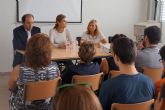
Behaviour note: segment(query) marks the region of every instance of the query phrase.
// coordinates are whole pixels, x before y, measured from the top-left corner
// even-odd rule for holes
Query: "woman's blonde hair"
[[[95,28],[94,34],[96,37],[99,33],[99,29],[98,28],[97,21],[93,19],[89,21],[87,28],[87,32],[85,33],[90,34],[91,34],[90,29],[89,31],[89,27],[93,22],[96,26],[96,30]]]
[[[62,93],[57,94],[57,98],[55,106],[55,110],[102,110],[101,104],[100,103],[97,97],[93,91],[89,88],[81,86],[72,86],[74,87],[67,88],[62,91],[60,92]]]
[[[27,44],[27,45],[25,53],[25,65],[32,68],[36,70],[37,69],[42,67],[46,67],[51,61],[51,53],[52,45],[49,39],[48,35],[42,33],[38,33],[38,34],[33,35],[29,40]]]

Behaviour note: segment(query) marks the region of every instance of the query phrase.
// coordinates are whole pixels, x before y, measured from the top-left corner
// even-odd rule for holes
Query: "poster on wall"
[[[54,23],[57,15],[59,14],[63,14],[67,17],[67,21],[71,23],[81,23],[82,21],[82,0],[16,0],[17,6],[17,22],[21,22],[21,19],[23,15],[29,13],[33,15],[34,15],[35,21],[37,23]]]

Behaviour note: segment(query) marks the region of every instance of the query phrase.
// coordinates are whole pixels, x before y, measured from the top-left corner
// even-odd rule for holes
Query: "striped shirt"
[[[51,62],[47,67],[43,67],[38,69],[39,70],[34,70],[31,68],[30,68],[23,64],[20,65],[20,74],[18,80],[16,81],[17,89],[13,92],[12,92],[10,97],[9,102],[11,109],[12,110],[17,110],[22,108],[23,106],[24,101],[23,103],[24,88],[24,84],[26,84],[28,82],[32,82],[46,80],[51,80],[60,75],[60,72],[58,67],[56,63],[55,62]],[[46,105],[44,106],[48,107],[47,105],[50,105],[48,100],[48,102],[46,103],[44,102]],[[45,109],[43,110],[48,110],[43,106]]]

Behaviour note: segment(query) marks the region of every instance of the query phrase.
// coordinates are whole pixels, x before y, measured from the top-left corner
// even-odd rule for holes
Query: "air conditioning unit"
[[[160,23],[159,23],[155,21],[146,21],[148,22],[144,22],[136,23],[134,26],[134,35],[136,38],[137,43],[138,42],[143,40],[144,34],[144,29],[151,26],[155,26],[155,25],[159,27],[160,27]]]

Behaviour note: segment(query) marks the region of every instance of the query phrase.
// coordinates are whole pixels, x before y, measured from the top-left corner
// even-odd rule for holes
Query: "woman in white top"
[[[66,47],[66,41],[69,41],[71,43],[72,40],[71,35],[68,29],[66,29],[67,22],[66,20],[66,16],[62,14],[58,14],[60,15],[57,15],[56,19],[56,23],[55,25],[49,32],[50,41],[54,44],[54,46],[58,48],[62,48],[65,49]],[[61,61],[56,61],[58,65],[61,72],[65,71],[65,69],[63,71],[61,64],[64,64],[65,68],[67,67],[69,67],[69,65],[73,65],[72,61],[70,60],[65,60]]]
[[[102,35],[102,31],[101,33],[98,28],[97,21],[93,19],[91,20],[90,20],[87,27],[87,31],[83,33],[81,40],[81,43],[85,41],[90,41],[94,43],[97,47],[100,47],[100,43],[104,43],[103,44],[107,42],[103,34]],[[102,59],[100,57],[96,57],[98,58],[93,59],[93,62],[97,62],[97,63],[101,64]]]
[[[67,24],[66,17],[65,15],[61,14],[59,14],[56,18],[56,23],[54,27],[49,31],[49,36],[51,41],[54,45],[55,47],[62,48],[66,48],[66,45],[65,44],[67,40],[70,41],[70,44],[72,40],[71,35],[68,29],[66,29]]]
[[[81,40],[81,42],[86,41],[90,41],[97,45],[99,45],[101,43],[106,43],[107,42],[103,34],[102,35],[102,31],[101,33],[98,28],[97,21],[93,19],[91,20],[90,20],[87,27],[87,31],[83,33]]]

